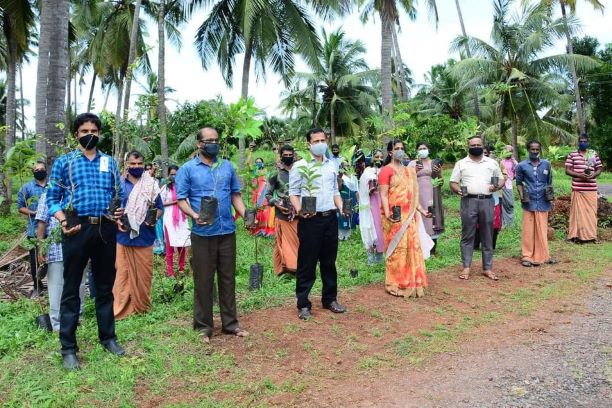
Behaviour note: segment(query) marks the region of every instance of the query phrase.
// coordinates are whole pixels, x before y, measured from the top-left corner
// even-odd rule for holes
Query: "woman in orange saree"
[[[422,245],[426,246],[426,254],[432,248],[433,242],[420,242],[427,239],[420,216],[431,217],[429,213],[420,206],[418,184],[415,170],[402,164],[405,154],[403,142],[393,139],[388,146],[389,156],[386,160],[387,164],[381,171],[379,175],[379,186],[381,198],[381,214],[386,252],[386,273],[385,284],[386,290],[389,294],[400,297],[422,297],[428,284],[426,273],[424,253]],[[398,220],[398,212],[402,212]]]

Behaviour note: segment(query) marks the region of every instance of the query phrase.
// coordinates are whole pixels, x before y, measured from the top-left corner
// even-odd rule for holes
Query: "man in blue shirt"
[[[143,313],[149,310],[151,303],[151,291],[153,272],[153,244],[155,240],[155,224],[162,214],[163,206],[159,193],[160,189],[156,180],[149,172],[145,172],[144,159],[141,153],[137,151],[132,151],[127,154],[127,177],[123,180],[124,185],[125,197],[122,204],[129,220],[130,230],[126,232],[119,231],[117,235],[116,276],[113,290],[114,302],[114,314],[116,319],[121,319],[135,313]],[[152,212],[153,219],[148,219],[150,208]]]
[[[204,342],[209,344],[213,329],[213,283],[215,270],[218,275],[219,302],[223,332],[245,338],[250,333],[240,328],[238,323],[235,296],[236,249],[235,225],[231,210],[232,206],[242,218],[245,213],[245,206],[241,196],[239,180],[232,164],[228,161],[217,157],[220,150],[220,143],[217,131],[209,126],[201,129],[196,135],[198,155],[186,163],[179,169],[176,179],[176,191],[179,208],[193,220],[191,239],[193,253],[192,264],[194,279],[194,329],[200,331]],[[205,209],[211,209],[209,216],[201,217],[200,208],[204,198]]]
[[[553,263],[549,255],[548,240],[548,213],[551,208],[552,197],[546,191],[552,187],[552,169],[549,161],[541,159],[541,144],[537,141],[530,141],[527,145],[529,158],[519,163],[515,170],[516,182],[521,200],[523,210],[522,219],[522,265],[526,267],[538,266],[544,263]]]
[[[300,160],[292,167],[289,177],[289,194],[292,205],[301,218],[298,224],[298,233],[299,243],[296,277],[296,293],[298,313],[298,319],[307,320],[312,317],[311,310],[312,305],[308,297],[316,279],[316,267],[319,262],[322,284],[322,306],[335,313],[345,313],[345,308],[337,302],[337,276],[336,263],[338,244],[338,219],[336,215],[336,209],[342,213],[342,201],[338,187],[338,169],[332,160],[325,157],[327,149],[326,136],[323,130],[319,128],[313,128],[308,131],[306,135],[311,157]],[[313,215],[302,211],[302,199],[308,196],[316,196],[316,211]],[[320,175],[311,180],[313,185],[309,187],[307,179],[303,176],[309,171],[303,167],[307,167]],[[314,191],[308,191],[310,187],[314,187]]]
[[[84,113],[77,116],[73,125],[73,129],[80,145],[78,149],[59,157],[53,165],[47,199],[50,214],[58,220],[62,228],[63,235],[64,281],[60,310],[60,333],[61,351],[66,369],[78,369],[76,333],[80,308],[79,289],[84,268],[90,258],[96,292],[95,300],[99,339],[104,348],[116,355],[122,356],[126,352],[117,344],[115,332],[115,320],[113,314],[113,295],[112,291],[116,273],[115,267],[117,220],[123,213],[122,209],[116,210],[114,214],[107,214],[111,199],[116,195],[122,200],[123,193],[118,166],[113,158],[97,150],[96,146],[99,140],[101,121],[95,114]],[[77,211],[79,224],[74,226],[68,224],[65,211]]]
[[[42,161],[37,161],[32,169],[34,179],[22,186],[18,193],[17,204],[18,211],[28,217],[27,238],[36,239],[37,223],[35,217],[39,200],[45,189],[47,184],[47,170],[46,163]],[[37,275],[37,250],[35,246],[30,251],[30,260],[31,274],[34,286],[31,295],[32,299],[38,297],[43,288],[42,280]]]

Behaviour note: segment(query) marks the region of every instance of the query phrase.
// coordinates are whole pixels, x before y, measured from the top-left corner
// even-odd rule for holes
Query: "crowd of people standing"
[[[232,163],[220,157],[221,143],[217,130],[206,126],[197,132],[194,143],[196,154],[182,166],[169,166],[167,179],[159,183],[155,167],[146,168],[141,152],[130,151],[122,164],[97,149],[101,126],[99,117],[87,112],[76,117],[73,130],[80,147],[56,159],[48,178],[46,163],[38,161],[32,169],[34,180],[20,188],[18,210],[29,217],[27,236],[43,241],[59,228],[62,237],[45,248],[35,247],[30,256],[35,297],[42,288],[42,269],[46,269],[52,327],[59,332],[64,368],[78,369],[76,330],[82,313],[86,279],[95,300],[99,342],[110,352],[121,357],[126,352],[117,341],[114,320],[150,310],[154,246],[163,241],[167,276],[183,275],[189,248],[194,282],[193,327],[208,345],[213,334],[213,288],[216,275],[222,332],[242,338],[250,334],[239,325],[236,303],[236,218],[246,216],[247,209],[241,193],[241,181]],[[350,231],[358,222],[369,265],[385,262],[385,291],[395,297],[422,297],[428,285],[425,260],[436,253],[444,227],[442,160],[433,157],[428,142],[417,142],[414,161],[410,159],[403,140],[391,140],[384,151],[378,148],[366,155],[357,145],[350,159],[341,158],[338,144],[328,148],[328,134],[315,127],[306,134],[308,152],[299,157],[289,143],[280,147],[274,173],[267,175],[263,158],[255,159],[252,202],[259,211],[255,224],[249,228],[252,234],[274,237],[273,263],[276,276],[294,276],[298,319],[309,320],[313,314],[310,294],[319,268],[322,284],[321,307],[337,314],[347,310],[338,300],[338,272],[336,265],[339,241],[350,237]],[[504,149],[500,163],[490,155],[480,135],[469,138],[466,157],[456,162],[448,183],[451,192],[460,196],[462,270],[459,279],[470,279],[474,248],[481,246],[483,275],[492,280],[499,279],[492,266],[498,227],[514,223],[514,180],[522,208],[522,266],[531,267],[554,262],[548,251],[548,215],[554,195],[552,184],[553,171],[550,162],[542,158],[541,143],[531,140],[527,145],[529,157],[518,163],[510,146]],[[573,242],[589,242],[597,239],[597,176],[602,172],[602,162],[589,147],[586,135],[580,135],[578,149],[569,155],[565,164],[566,174],[572,177],[572,203],[568,238]]]

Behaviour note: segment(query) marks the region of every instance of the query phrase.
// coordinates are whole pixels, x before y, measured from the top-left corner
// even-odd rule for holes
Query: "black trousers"
[[[113,295],[112,291],[116,274],[115,264],[116,252],[116,238],[117,228],[115,224],[110,222],[104,222],[99,225],[93,225],[86,223],[82,223],[80,232],[75,235],[63,238],[64,282],[60,308],[60,333],[61,351],[63,355],[77,352],[76,331],[78,323],[80,305],[79,288],[83,275],[83,271],[90,258],[94,278],[96,294],[95,301],[99,340],[103,344],[115,339],[115,321],[113,311]]]
[[[235,233],[208,237],[191,234],[192,251],[193,255],[191,264],[194,278],[194,298],[193,327],[210,337],[213,330],[213,295],[214,275],[216,270],[218,277],[218,295],[223,331],[232,331],[239,328],[235,295],[236,258],[236,238]]]
[[[308,298],[316,279],[316,267],[319,262],[322,285],[322,304],[326,306],[337,299],[337,278],[336,261],[338,246],[338,223],[336,212],[332,211],[329,216],[321,216],[317,215],[310,218],[302,218],[298,224],[298,234],[299,244],[296,277],[296,293],[298,309],[305,308],[310,309],[312,305]]]
[[[38,262],[37,255],[37,249],[38,248],[34,247],[30,249],[29,254],[29,258],[31,270],[31,274],[33,282],[34,287],[35,291],[37,289],[42,290],[42,287],[38,287],[39,284],[37,276],[37,266]]]

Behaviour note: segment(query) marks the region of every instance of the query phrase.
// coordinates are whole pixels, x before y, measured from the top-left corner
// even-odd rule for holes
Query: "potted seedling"
[[[313,163],[306,164],[298,168],[298,170],[304,182],[303,189],[307,191],[308,196],[302,196],[301,199],[302,208],[301,210],[302,214],[315,214],[317,201],[315,196],[312,195],[318,191],[319,187],[315,185],[315,180],[321,177],[319,169],[321,168],[322,164],[319,162]]]
[[[213,188],[213,194],[210,196],[203,196],[201,200],[198,220],[205,225],[210,225],[214,224],[217,216],[218,204],[218,200],[216,196],[216,191],[218,180],[219,173],[218,168],[220,165],[221,161],[217,161],[212,164],[211,171],[214,174],[215,180]]]
[[[249,283],[249,289],[253,290],[260,289],[262,285],[263,273],[263,265],[258,262],[258,242],[259,240],[257,236],[255,238],[255,263],[250,266]]]
[[[244,224],[247,229],[254,229],[257,225],[256,216],[257,210],[261,203],[257,202],[253,204],[251,198],[256,189],[257,181],[257,177],[253,170],[250,166],[246,166],[245,170],[241,173],[241,177],[244,182],[245,204],[247,208],[246,208],[244,216]]]

